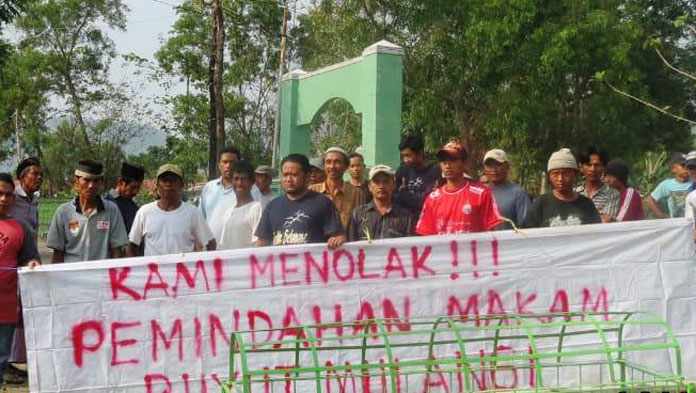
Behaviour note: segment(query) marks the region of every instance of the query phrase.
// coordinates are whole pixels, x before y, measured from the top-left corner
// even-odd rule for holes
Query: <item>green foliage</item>
[[[309,70],[359,55],[362,49],[380,39],[385,39],[403,46],[406,52],[404,75],[405,80],[402,124],[405,132],[422,132],[431,151],[451,137],[461,137],[477,162],[488,148],[499,147],[508,151],[522,183],[536,188],[549,155],[560,147],[569,147],[577,151],[591,144],[608,148],[612,154],[633,158],[662,145],[668,150],[685,150],[690,141],[688,128],[619,96],[598,81],[606,77],[635,93],[681,114],[693,113],[693,90],[691,85],[667,71],[652,50],[642,44],[657,35],[663,43],[675,43],[685,35],[673,22],[678,16],[694,14],[691,3],[686,1],[611,0],[607,1],[583,0],[532,1],[478,0],[454,2],[415,0],[367,2],[362,0],[322,0],[312,9],[293,34],[302,68]],[[694,60],[689,44],[671,45],[669,57],[687,63]]]

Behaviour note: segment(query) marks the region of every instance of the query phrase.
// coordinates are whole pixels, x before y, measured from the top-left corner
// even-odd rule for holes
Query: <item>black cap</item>
[[[80,160],[75,171],[75,176],[82,177],[88,179],[98,179],[103,177],[103,166],[100,162],[89,159]]]
[[[139,182],[142,182],[144,178],[145,172],[144,168],[140,166],[127,163],[128,162],[123,162],[121,168],[120,176],[125,177],[135,180]]]
[[[610,161],[607,165],[605,169],[606,173],[615,177],[624,184],[627,184],[629,170],[628,166],[625,161],[619,158],[617,158]]]
[[[17,179],[20,179],[24,170],[32,166],[40,166],[40,163],[37,157],[30,157],[23,159],[18,165],[16,171],[16,175]]]
[[[686,162],[686,156],[682,153],[674,153],[671,158],[670,163],[671,164],[675,164],[684,165]]]

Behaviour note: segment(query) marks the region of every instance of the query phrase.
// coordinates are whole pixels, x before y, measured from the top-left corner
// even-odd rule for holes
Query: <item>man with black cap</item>
[[[206,250],[216,250],[216,240],[201,211],[194,206],[182,200],[182,194],[184,185],[182,173],[178,166],[171,164],[164,164],[158,170],[156,176],[156,187],[159,199],[141,207],[136,214],[129,236],[128,256],[135,256],[136,247],[144,245],[144,256],[150,256],[194,252],[197,244],[205,245]]]
[[[144,177],[145,171],[142,167],[124,162],[121,167],[120,175],[117,181],[116,188],[111,190],[106,194],[106,198],[116,204],[121,212],[126,230],[129,234],[134,219],[139,207],[132,199],[139,193]]]
[[[612,160],[607,164],[605,172],[604,181],[608,186],[618,191],[620,195],[619,208],[616,218],[619,222],[625,221],[644,220],[644,212],[641,197],[636,189],[627,186],[628,176],[629,172],[628,165],[622,159],[618,158]]]
[[[670,169],[674,176],[673,178],[666,179],[659,183],[658,185],[646,199],[647,204],[657,218],[684,217],[685,203],[686,197],[693,184],[691,180],[691,174],[686,165],[686,156],[681,153],[675,153],[672,157],[670,164]],[[668,212],[664,212],[659,204],[667,202]]]
[[[373,198],[369,203],[359,206],[353,211],[348,227],[348,241],[371,240],[412,236],[415,224],[415,218],[408,210],[392,203],[392,198],[395,188],[394,172],[390,166],[380,164],[371,168],[369,172],[369,188]]]
[[[78,194],[74,200],[63,204],[56,210],[49,228],[46,247],[53,249],[53,263],[74,262],[105,259],[110,257],[115,258],[121,257],[121,247],[127,245],[128,239],[122,217],[115,203],[101,198],[100,191],[103,184],[103,167],[101,163],[89,159],[79,161],[74,174],[74,183]]]
[[[28,157],[20,162],[16,170],[16,177],[19,183],[15,190],[15,202],[10,208],[9,215],[21,221],[28,226],[35,241],[37,240],[39,220],[38,215],[38,193],[42,184],[43,176],[39,160],[35,157]]]
[[[446,184],[438,188],[427,196],[424,203],[420,218],[416,227],[416,233],[422,236],[444,234],[458,234],[488,231],[494,229],[501,221],[492,191],[488,188],[465,177],[466,169],[467,152],[458,141],[450,141],[437,154],[443,176],[446,180]]]

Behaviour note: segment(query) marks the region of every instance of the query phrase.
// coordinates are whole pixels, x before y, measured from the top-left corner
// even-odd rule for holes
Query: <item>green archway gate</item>
[[[371,166],[377,163],[390,165],[395,168],[399,163],[399,153],[397,148],[400,136],[403,53],[403,48],[386,41],[381,41],[366,48],[361,56],[308,73],[299,69],[284,75],[281,86],[281,125],[279,147],[280,159],[291,153],[300,153],[310,156],[310,123],[326,103],[337,98],[345,99],[362,118],[362,140],[363,154],[367,165]]]

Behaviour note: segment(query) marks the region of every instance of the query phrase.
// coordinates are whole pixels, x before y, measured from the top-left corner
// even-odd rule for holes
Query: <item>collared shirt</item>
[[[38,235],[39,218],[38,211],[38,193],[34,193],[31,199],[29,197],[24,189],[19,184],[15,189],[15,203],[10,208],[9,215],[24,223],[28,228],[30,232],[30,236],[36,240]]]
[[[589,194],[584,185],[577,187],[575,191],[591,200],[594,204],[599,214],[608,216],[615,219],[617,216],[619,210],[620,198],[620,193],[616,190],[604,184],[601,188],[592,195]]]
[[[236,206],[236,197],[233,187],[225,188],[222,181],[222,177],[211,181],[205,185],[201,193],[199,205],[199,209],[202,213],[218,244],[221,237],[223,226],[223,218],[226,211],[230,208]]]
[[[386,214],[382,215],[377,209],[374,202],[370,202],[354,209],[348,227],[348,241],[354,241],[393,238],[412,236],[414,232],[415,222],[415,217],[407,210],[396,205],[392,204]]]
[[[129,233],[133,223],[134,219],[139,207],[133,200],[128,198],[124,198],[120,196],[118,190],[114,189],[105,194],[105,198],[110,201],[114,202],[117,206],[122,216],[127,233]]]
[[[308,189],[326,195],[334,204],[338,210],[341,223],[345,229],[347,227],[352,213],[355,208],[365,203],[364,196],[360,188],[355,187],[344,181],[343,183],[343,187],[335,190],[329,190],[327,182],[311,185]]]
[[[97,197],[97,208],[88,215],[83,214],[77,196],[73,201],[67,202],[58,207],[50,224],[46,246],[52,249],[64,252],[65,256],[64,262],[75,262],[104,259],[108,258],[110,249],[122,247],[128,244],[128,238],[121,214],[113,202]]]

